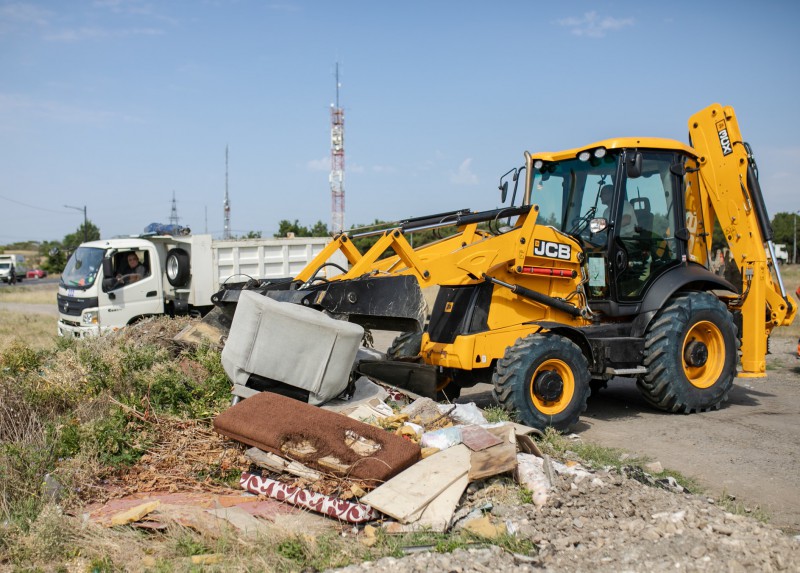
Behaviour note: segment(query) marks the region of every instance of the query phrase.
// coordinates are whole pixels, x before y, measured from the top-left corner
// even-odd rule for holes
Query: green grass
[[[724,489],[721,494],[716,500],[716,504],[728,512],[737,515],[751,517],[763,523],[768,523],[770,519],[770,514],[758,505],[748,505],[736,500],[733,496],[729,495]]]
[[[645,457],[630,456],[620,449],[601,446],[593,443],[572,441],[549,427],[538,444],[544,453],[560,459],[574,459],[593,469],[611,469],[621,473],[623,466],[639,467],[643,469],[651,460]],[[691,492],[698,493],[700,489],[696,481],[673,470],[666,469],[659,473],[648,472],[656,478],[672,477],[683,487]]]

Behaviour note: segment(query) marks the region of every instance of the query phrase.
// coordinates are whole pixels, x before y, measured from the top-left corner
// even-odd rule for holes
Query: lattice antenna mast
[[[331,230],[335,235],[344,230],[345,204],[344,176],[345,164],[344,137],[344,113],[339,104],[339,66],[337,62],[336,67],[336,103],[331,105],[331,171],[329,177],[332,201],[331,222]]]
[[[178,225],[179,219],[177,211],[177,207],[175,195],[175,192],[173,191],[172,201],[171,212],[169,219],[170,225]]]
[[[225,187],[224,210],[224,222],[223,239],[231,239],[230,212],[230,206],[228,184],[228,147],[226,144],[225,157]]]

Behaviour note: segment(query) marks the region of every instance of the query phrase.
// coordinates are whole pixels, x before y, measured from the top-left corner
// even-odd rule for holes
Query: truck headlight
[[[89,311],[82,314],[82,323],[88,325],[92,325],[97,324],[97,311]]]

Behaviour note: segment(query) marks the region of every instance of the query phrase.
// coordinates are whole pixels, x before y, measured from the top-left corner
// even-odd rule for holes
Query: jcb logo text
[[[732,147],[728,133],[724,122],[718,122],[717,124],[718,134],[723,154],[725,156],[732,153]]]
[[[533,254],[539,256],[568,260],[571,258],[571,249],[570,245],[538,240],[534,242],[534,247]]]

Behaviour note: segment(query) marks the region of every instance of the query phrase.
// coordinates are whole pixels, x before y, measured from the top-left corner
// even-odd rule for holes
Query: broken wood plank
[[[443,491],[418,513],[409,517],[410,523],[402,526],[405,531],[413,531],[426,530],[436,532],[445,532],[449,527],[460,500],[469,483],[468,475],[464,474]]]
[[[310,479],[315,481],[321,479],[322,474],[298,462],[285,459],[271,452],[266,452],[254,447],[252,447],[245,451],[245,456],[258,466],[280,473],[286,472],[299,477]]]
[[[499,444],[477,452],[472,452],[470,463],[469,476],[469,481],[475,481],[505,472],[514,470],[516,466],[516,440],[514,430],[509,424],[496,428],[491,428],[487,430],[503,441]]]
[[[470,459],[470,450],[463,445],[459,444],[418,462],[363,497],[361,501],[384,513],[406,524],[412,516],[419,513],[436,497],[469,471]]]

